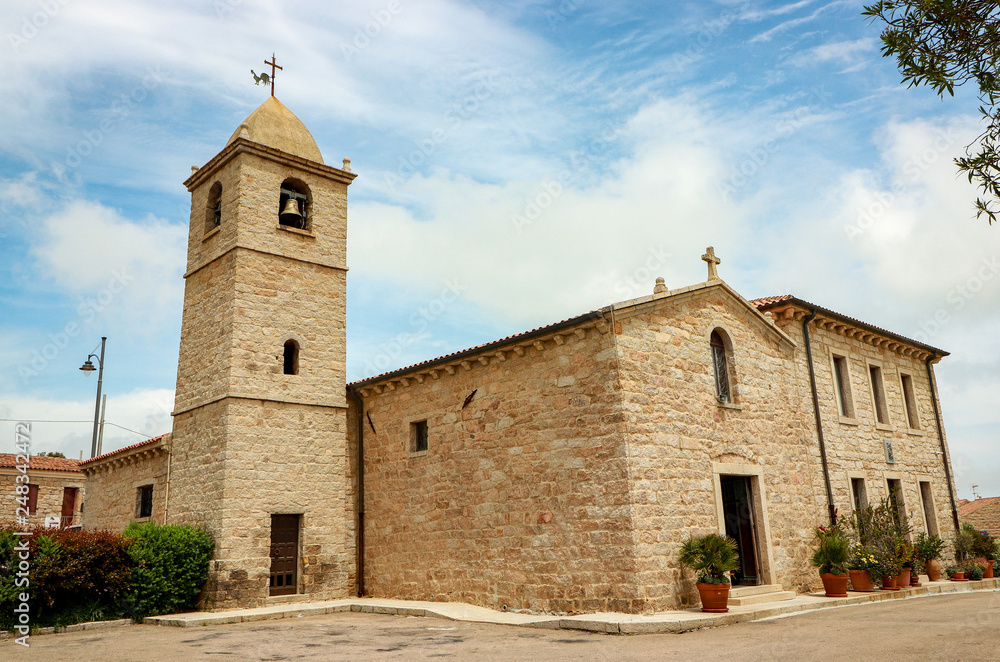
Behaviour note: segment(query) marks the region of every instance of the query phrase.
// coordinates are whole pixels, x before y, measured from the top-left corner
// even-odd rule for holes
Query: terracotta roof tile
[[[119,454],[139,448],[146,445],[150,445],[162,440],[171,433],[167,433],[153,438],[124,447],[123,448],[94,457],[79,463],[81,467],[89,465],[91,463],[105,459],[113,456]]]
[[[959,509],[959,515],[967,515],[977,510],[982,507],[994,502],[1000,500],[1000,497],[986,497],[960,504]]]
[[[75,459],[61,458],[38,456],[30,456],[29,469],[74,472],[79,472],[80,461]],[[8,454],[4,453],[0,455],[0,467],[7,468],[12,468],[18,465],[16,454]]]

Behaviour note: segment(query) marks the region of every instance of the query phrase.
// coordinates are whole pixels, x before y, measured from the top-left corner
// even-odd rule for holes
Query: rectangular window
[[[37,506],[39,486],[35,484],[28,484],[28,501],[27,508],[29,512],[29,515],[34,515],[37,510]]]
[[[855,510],[862,510],[867,507],[868,504],[864,478],[852,478],[851,481],[852,493]]]
[[[833,355],[835,385],[840,414],[845,417],[854,418],[854,411],[851,393],[847,361],[846,357]]]
[[[919,430],[920,426],[912,379],[910,375],[902,374],[901,372],[900,376],[902,388],[904,404],[908,425],[910,429]]]
[[[939,531],[932,497],[931,486],[930,482],[921,482],[919,483],[926,530],[929,535],[938,535]]]
[[[428,450],[428,431],[427,420],[411,423],[411,452],[423,452]]]
[[[153,497],[153,485],[146,485],[138,488],[137,493],[137,517],[142,518],[151,517],[152,513]]]
[[[889,420],[887,411],[882,374],[882,370],[879,366],[869,365],[873,402],[873,407],[875,411],[877,422],[881,424],[888,424]]]
[[[901,525],[907,521],[901,483],[899,479],[887,479],[887,484],[889,492],[889,498],[893,508],[894,519],[896,520],[897,524]]]

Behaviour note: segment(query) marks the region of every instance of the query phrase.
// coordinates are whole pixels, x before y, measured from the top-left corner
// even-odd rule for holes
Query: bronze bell
[[[279,216],[280,221],[285,224],[296,226],[296,227],[302,224],[303,216],[299,210],[298,201],[293,198],[289,198]]]

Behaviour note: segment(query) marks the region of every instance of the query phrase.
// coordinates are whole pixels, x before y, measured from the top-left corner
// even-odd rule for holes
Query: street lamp
[[[101,337],[101,349],[99,358],[96,354],[90,354],[80,369],[87,376],[96,370],[91,360],[95,357],[98,361],[98,373],[97,394],[96,398],[92,447],[91,458],[95,457],[97,450],[100,410],[101,394],[103,374],[103,364],[105,351],[106,337]]]

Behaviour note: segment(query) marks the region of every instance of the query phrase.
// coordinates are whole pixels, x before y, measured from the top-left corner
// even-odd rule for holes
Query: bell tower
[[[185,184],[192,197],[184,302],[172,440],[168,522],[203,525],[217,540],[206,593],[206,606],[261,606],[279,595],[306,594],[315,599],[347,596],[354,569],[353,536],[347,485],[345,331],[347,189],[355,177],[346,158],[342,169],[325,165],[317,145],[303,123],[272,95],[236,129],[225,148],[201,168],[195,168]]]

